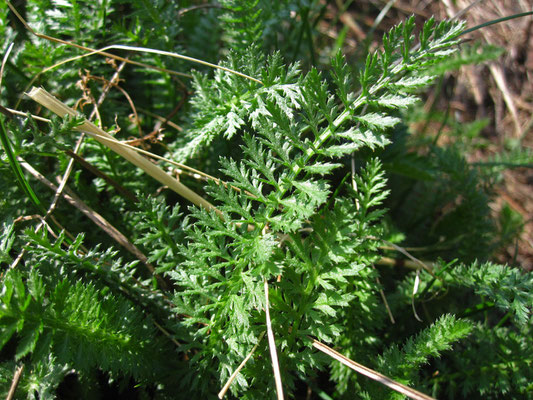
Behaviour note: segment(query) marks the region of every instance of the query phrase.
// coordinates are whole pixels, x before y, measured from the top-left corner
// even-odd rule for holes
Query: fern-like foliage
[[[80,149],[88,170],[75,169],[68,184],[92,207],[139,246],[156,269],[157,279],[110,244],[82,215],[59,202],[53,216],[75,234],[60,233],[54,221],[48,233],[36,232],[31,216],[46,206],[54,195],[36,181],[10,172],[20,156],[50,179],[65,171],[69,158],[64,154],[76,144],[78,119],[53,119],[48,129],[29,118],[6,115],[2,138],[12,152],[0,151],[0,215],[4,218],[0,235],[0,389],[6,392],[16,366],[26,366],[16,394],[28,398],[53,398],[60,387],[75,379],[79,397],[100,396],[108,385],[130,387],[139,398],[212,398],[255,345],[256,351],[229,389],[235,397],[250,399],[275,397],[268,343],[260,340],[266,329],[265,284],[269,289],[270,314],[285,392],[298,399],[304,384],[322,398],[385,398],[398,396],[314,350],[310,338],[329,344],[347,357],[437,397],[530,395],[531,275],[484,261],[497,244],[488,206],[497,171],[515,155],[526,165],[531,154],[511,147],[509,154],[493,160],[498,166],[467,163],[466,150],[479,144],[483,121],[464,126],[454,125],[455,140],[444,148],[435,140],[410,136],[406,116],[416,114],[418,94],[446,70],[495,57],[497,48],[458,50],[464,23],[429,20],[417,29],[411,17],[384,35],[382,48],[364,56],[362,64],[347,62],[342,53],[317,48],[315,31],[331,6],[320,1],[223,0],[220,4],[137,0],[75,1],[30,0],[23,2],[28,20],[37,31],[97,48],[114,43],[126,43],[192,55],[241,73],[198,66],[195,72],[184,60],[120,51],[126,58],[193,75],[192,82],[174,74],[114,63],[95,55],[58,66],[54,72],[63,79],[47,83],[51,70],[37,81],[86,114],[79,96],[97,100],[110,76],[119,75],[98,112],[104,129],[117,128],[116,138],[158,133],[157,142],[137,141],[151,150],[194,165],[217,178],[208,182],[183,180],[212,203],[216,211],[187,206],[116,153],[89,138]],[[22,34],[0,3],[0,33],[16,44],[6,66],[5,102],[16,102],[28,81],[44,68],[78,54],[78,50]],[[433,272],[406,272],[401,261],[391,270],[393,252],[381,239],[412,245],[433,263]],[[137,193],[138,203],[124,199],[109,181]],[[137,108],[139,120],[127,119],[132,107],[122,100],[127,93]],[[520,223],[509,215],[503,231],[510,234]],[[183,128],[156,130],[168,118]],[[333,54],[329,66],[321,64]]]
[[[451,348],[453,343],[466,337],[472,330],[472,324],[464,320],[458,320],[454,317],[450,315],[444,315],[415,337],[408,340],[401,350],[396,346],[389,349],[380,357],[379,361],[380,369],[388,376],[392,376],[399,381],[405,384],[419,384],[418,379],[418,372],[421,366],[427,363],[430,357],[439,357],[442,352]],[[388,398],[403,398],[403,396],[391,393]],[[384,393],[380,386],[380,392]]]
[[[533,303],[533,273],[524,273],[517,269],[506,266],[489,263],[480,264],[475,263],[469,266],[462,265],[453,269],[450,273],[450,279],[453,284],[464,286],[470,288],[477,294],[493,301],[495,306],[502,310],[511,312],[518,323],[525,326],[530,321]]]
[[[533,388],[531,384],[532,379],[531,366],[533,359],[531,348],[532,327],[531,322],[517,330],[513,328],[500,326],[489,329],[481,323],[474,326],[471,336],[457,347],[455,352],[449,353],[446,362],[437,362],[436,366],[442,371],[442,375],[433,377],[435,386],[442,388],[442,392],[452,397],[466,397],[475,399],[520,398],[530,398]],[[454,366],[454,370],[449,369],[450,364]]]
[[[57,363],[75,365],[77,369],[84,371],[97,366],[105,370],[128,375],[138,378],[150,379],[158,369],[157,360],[152,356],[161,350],[162,342],[157,343],[149,339],[154,333],[154,326],[127,301],[111,295],[104,296],[96,290],[95,286],[63,280],[53,288],[47,287],[37,270],[33,270],[27,281],[23,282],[21,274],[14,269],[5,274],[3,282],[2,303],[0,318],[2,325],[2,348],[15,334],[18,342],[15,358],[21,359],[30,354],[36,360],[45,360],[51,351],[57,359]]]
[[[225,10],[225,12],[220,18],[225,28],[225,33],[224,38],[230,48],[241,53],[241,54],[249,50],[249,46],[259,41],[261,37],[264,24],[262,24],[261,18],[261,10],[258,6],[259,0],[245,2],[232,0],[225,0],[220,3]]]
[[[175,206],[171,210],[162,203],[152,199],[148,199],[140,198],[139,211],[136,216],[138,220],[136,224],[140,236],[137,240],[137,243],[141,244],[151,252],[148,261],[156,263],[156,272],[161,273],[175,268],[180,262],[178,244],[183,242],[185,235],[184,231],[187,226],[187,220],[179,210],[179,206]]]
[[[47,399],[53,400],[57,398],[56,393],[56,389],[72,369],[69,365],[58,363],[56,359],[51,355],[41,360],[34,360],[26,366],[19,382],[16,394],[17,398],[26,398],[30,400]],[[0,364],[0,386],[6,393],[2,393],[6,398],[10,387],[14,372],[18,366],[22,365],[22,362],[17,363],[13,360]],[[29,371],[28,366],[33,367]]]
[[[430,20],[422,31],[420,48],[411,52],[413,20],[409,20],[388,34],[384,51],[370,56],[360,78],[362,90],[359,95],[353,94],[347,69],[340,55],[333,60],[337,97],[318,71],[313,69],[302,77],[294,66],[283,72],[279,56],[269,59],[262,74],[263,87],[253,90],[255,85],[246,83],[245,104],[242,91],[222,90],[222,83],[238,80],[225,72],[218,72],[211,87],[204,86],[193,104],[211,113],[216,109],[202,99],[213,98],[212,92],[226,95],[225,104],[241,103],[237,129],[228,108],[218,111],[218,132],[241,133],[243,162],[223,157],[221,164],[228,186],[212,184],[208,191],[222,215],[197,209],[191,219],[196,222],[188,229],[188,245],[182,246],[183,268],[169,272],[179,289],[175,296],[176,311],[187,316],[186,325],[199,327],[194,337],[195,360],[202,371],[215,370],[222,383],[257,339],[263,329],[265,303],[262,288],[264,279],[270,280],[274,327],[282,354],[281,364],[288,387],[294,386],[289,370],[304,378],[323,362],[305,343],[308,335],[330,343],[341,335],[339,321],[347,317],[341,311],[355,305],[356,296],[349,293],[356,286],[360,295],[374,296],[377,291],[374,285],[359,286],[358,281],[368,279],[370,264],[377,258],[375,236],[380,236],[379,221],[384,211],[378,208],[386,196],[385,183],[380,163],[374,159],[355,179],[357,189],[342,198],[332,198],[332,187],[326,177],[340,167],[339,159],[360,149],[376,149],[389,143],[385,132],[400,121],[385,110],[410,106],[415,100],[411,93],[431,82],[432,78],[421,74],[423,69],[448,55],[463,25],[446,23],[435,26]],[[196,131],[196,146],[209,140],[217,132],[207,129],[202,132]],[[241,380],[241,387],[246,387],[248,381]],[[300,360],[295,360],[293,354],[301,354]],[[203,112],[198,120],[207,121]],[[252,375],[255,382],[262,378]],[[347,190],[344,184],[339,190]]]

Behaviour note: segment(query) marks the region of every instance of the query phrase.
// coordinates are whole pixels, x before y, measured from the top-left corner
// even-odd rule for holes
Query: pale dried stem
[[[412,399],[419,400],[434,400],[436,399],[400,383],[382,374],[354,361],[344,356],[328,346],[314,339],[311,339],[313,347],[345,365],[351,369],[392,389]]]
[[[257,349],[263,338],[266,332],[262,332],[259,337],[257,342],[252,349],[238,367],[232,374],[226,383],[218,394],[218,399],[223,399],[227,391],[239,373],[249,360]]]
[[[92,137],[97,138],[97,137],[104,141],[114,143],[150,157],[151,158],[167,162],[179,168],[177,171],[178,174],[186,174],[196,179],[212,180],[217,184],[221,184],[234,190],[239,192],[243,191],[240,188],[230,185],[226,182],[218,178],[212,176],[202,171],[196,169],[189,166],[161,156],[156,154],[129,144],[130,141],[120,141],[112,137],[102,136],[94,133],[84,132]],[[30,114],[31,118],[35,119],[42,122],[51,123],[50,119],[41,117],[36,115]],[[25,117],[28,117],[28,114],[14,109],[6,108],[11,113]],[[256,196],[246,191],[244,192],[249,196],[253,198]]]
[[[379,292],[387,312],[390,320],[392,324],[395,324],[395,320],[387,300],[383,290],[381,287],[381,283],[378,276],[377,278],[376,276],[376,282],[380,287]],[[374,265],[372,265],[373,269],[376,269]]]
[[[191,57],[185,56],[180,54],[156,49],[140,47],[136,46],[120,45],[111,45],[98,50],[93,50],[92,52],[83,56],[87,56],[93,54],[101,53],[106,50],[115,49],[125,50],[143,53],[149,53],[161,55],[184,60],[224,71],[263,85],[262,81],[232,69]]]
[[[102,216],[88,206],[79,198],[66,187],[65,188],[66,193],[62,193],[62,197],[70,204],[78,209],[119,244],[125,248],[143,263],[152,274],[154,273],[154,268],[148,261],[147,257],[119,231]],[[57,191],[57,186],[52,183],[23,159],[19,157],[19,161],[22,167],[43,184],[52,190]]]
[[[420,267],[425,270],[431,275],[434,277],[436,277],[434,272],[432,268],[428,265],[415,257],[403,248],[385,240],[381,239],[380,239],[382,242],[391,247],[395,250],[399,252],[407,257]]]
[[[130,64],[167,73],[173,75],[191,78],[191,75],[186,74],[150,65],[135,61],[109,53],[94,49],[74,43],[39,33],[32,29],[29,25],[12,4],[9,0],[6,0],[7,5],[28,31],[39,38],[58,43],[77,48],[91,53],[89,54],[97,54]],[[83,55],[81,56],[75,57],[61,62],[42,71],[33,78],[28,87],[32,85],[41,74],[66,63],[83,57],[88,55]]]
[[[381,265],[390,267],[399,266],[397,265],[402,266],[409,269],[415,270],[419,270],[420,266],[416,263],[410,260],[399,260],[389,257],[381,257],[376,263],[377,265]]]
[[[0,69],[0,91],[2,87],[2,82],[5,65],[13,48],[14,42],[12,42],[9,46],[3,58]]]
[[[52,215],[49,218],[60,230],[64,232],[67,237],[72,240],[76,240],[75,239],[74,235],[61,225],[57,219]],[[31,215],[21,216],[17,218],[13,221],[15,224],[20,222],[29,221],[34,219],[43,220],[43,216],[38,214],[34,214],[36,215]],[[51,236],[57,239],[57,235],[56,234],[49,225],[47,222],[43,222]],[[83,244],[79,246],[84,252],[88,252],[88,250]],[[65,243],[61,243],[66,247],[69,246]],[[19,158],[19,162],[23,159]]]
[[[64,188],[67,193],[63,193],[62,196],[66,201],[77,208],[110,236],[118,243],[123,246],[140,260],[156,278],[162,287],[165,289],[167,288],[165,281],[158,275],[154,273],[154,267],[148,261],[147,257],[119,231],[104,218],[89,207],[66,187]],[[48,180],[23,159],[19,157],[19,161],[24,168],[32,175],[51,189],[57,190],[56,186]],[[160,325],[153,320],[155,326],[177,346],[181,345]],[[85,253],[88,252],[86,248],[81,246]]]
[[[36,115],[30,114],[17,110],[10,108],[6,107],[4,108],[13,114],[25,117],[32,116],[30,117],[38,121],[44,122],[51,123],[51,120],[47,118],[41,117]]]
[[[165,124],[170,126],[180,132],[184,130],[180,126],[166,118],[152,112],[152,111],[148,110],[138,107],[137,109],[142,113],[143,113],[156,119],[160,122],[161,122],[161,125]]]
[[[22,364],[22,365],[16,368],[12,381],[9,391],[6,397],[6,400],[10,400],[14,399],[16,389],[18,385],[24,368],[24,364]]]
[[[497,64],[489,64],[489,70],[500,92],[502,93],[503,99],[511,116],[515,129],[515,137],[518,138],[522,135],[522,128],[520,124],[517,107],[514,99],[517,98],[509,91],[509,86],[501,65]],[[480,3],[480,0],[475,1],[462,9],[461,11],[457,12],[451,0],[443,0],[447,14],[452,20],[460,17],[470,9]],[[481,34],[490,45],[492,41],[486,30],[482,29]],[[476,100],[479,101],[479,94],[476,95],[476,85],[472,85]],[[502,17],[501,8],[497,5],[495,5],[494,10],[498,11]]]
[[[106,52],[106,50],[117,49],[145,53],[151,53],[175,58],[195,63],[228,72],[263,85],[260,80],[229,68],[214,64],[198,59],[176,53],[154,49],[136,46],[120,45],[112,45],[99,49],[92,49],[75,43],[52,37],[47,35],[41,34],[32,29],[12,5],[7,1],[9,7],[17,17],[24,25],[26,29],[36,36],[47,40],[75,47],[89,52],[89,53],[66,60],[52,67],[56,67],[65,63],[95,54],[99,54],[122,61],[137,65],[186,77],[192,78],[191,75],[168,70],[132,61]],[[46,70],[41,71],[46,73]]]
[[[35,228],[35,232],[38,232],[46,221],[46,219],[51,217],[54,210],[72,171],[74,163],[74,159],[71,158],[68,164],[60,184],[48,209],[46,214]],[[103,91],[94,107],[90,117],[91,120],[94,116],[98,114],[98,106],[102,104],[111,86],[110,84],[105,86]],[[26,251],[26,247],[30,244],[26,242],[26,245],[11,265],[10,268],[15,268],[22,259]],[[117,69],[110,82],[112,83],[118,79],[119,74],[125,66],[125,62],[123,62]],[[73,152],[78,153],[83,142],[84,135],[82,134],[77,142]],[[20,112],[13,110],[9,110],[17,114],[20,114]],[[50,121],[39,117],[35,119],[42,120]]]
[[[90,136],[100,141],[103,141],[108,143],[112,143],[142,154],[149,156],[149,157],[167,162],[177,167],[188,171],[192,173],[194,178],[201,177],[212,180],[218,184],[222,183],[225,187],[227,184],[219,179],[205,173],[199,170],[193,168],[181,163],[172,160],[158,155],[143,149],[133,146],[123,141],[119,141],[111,136],[104,136],[89,132],[85,132]],[[239,191],[241,190],[237,188],[233,188]]]
[[[76,128],[79,131],[94,135],[95,139],[132,163],[161,183],[193,203],[208,210],[212,210],[221,216],[221,212],[206,200],[184,185],[176,180],[150,161],[140,155],[135,151],[122,145],[113,143],[114,138],[103,130],[86,120],[84,123]],[[32,88],[28,96],[46,108],[62,117],[69,115],[73,117],[77,115],[73,110],[61,102],[42,88]],[[103,137],[111,140],[105,140],[100,137]]]
[[[515,138],[519,138],[522,133],[522,129],[519,121],[518,112],[513,98],[516,97],[512,95],[509,90],[509,86],[505,77],[502,67],[499,65],[492,64],[488,66],[492,75],[497,86],[500,90],[503,96],[504,101],[508,108],[515,126]]]
[[[46,213],[40,223],[35,227],[35,232],[39,231],[45,222],[52,214],[55,209],[73,169],[75,159],[71,158],[68,163],[58,188],[57,189],[53,199]],[[91,114],[90,119],[94,118],[94,116],[98,114],[98,106],[102,104],[111,86],[107,85],[100,96],[98,102],[94,106],[93,111]],[[73,151],[75,153],[79,153],[85,135],[81,134]],[[11,268],[16,267],[26,252],[25,247],[11,266]],[[126,63],[123,62],[117,69],[111,80],[111,82],[115,81]]]
[[[270,317],[269,306],[268,284],[265,278],[264,282],[265,300],[266,326],[267,326],[267,335],[269,343],[269,347],[274,375],[276,387],[276,391],[278,400],[282,400],[284,399],[282,383],[280,370],[275,341]]]
[[[179,342],[175,339],[172,336],[168,331],[155,321],[153,321],[154,325],[170,340],[178,347],[180,347],[181,346]]]

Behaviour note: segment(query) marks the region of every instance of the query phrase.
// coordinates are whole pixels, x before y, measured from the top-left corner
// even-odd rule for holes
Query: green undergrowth
[[[0,7],[0,30],[4,55],[11,43],[15,44],[5,64],[1,90],[3,106],[22,110],[26,116],[4,111],[1,120],[0,180],[2,224],[0,234],[0,391],[5,398],[17,368],[24,367],[14,398],[36,399],[65,398],[213,398],[256,344],[256,350],[225,394],[230,398],[254,399],[277,398],[269,341],[263,336],[267,329],[265,283],[269,289],[268,304],[284,393],[287,398],[366,399],[404,398],[400,394],[350,369],[313,347],[313,339],[324,343],[350,359],[417,390],[438,398],[528,398],[531,394],[533,276],[516,265],[497,265],[492,256],[517,238],[524,221],[508,206],[497,216],[489,208],[504,169],[531,166],[532,154],[514,142],[485,162],[470,163],[468,153],[486,145],[482,132],[485,121],[462,125],[434,111],[424,112],[419,98],[453,69],[497,58],[503,50],[463,42],[464,22],[407,19],[383,35],[379,49],[355,57],[341,53],[342,41],[326,44],[318,29],[325,22],[326,6],[320,1],[221,1],[214,4],[158,1],[64,1],[30,0],[14,4],[36,32],[97,49],[116,43],[178,53],[220,65],[250,77],[154,53],[108,50],[127,59],[155,66],[163,71],[92,55],[40,72],[82,51],[31,35],[4,3]],[[64,174],[79,136],[80,118],[58,118],[22,95],[31,85],[43,87],[87,117],[114,73],[121,91],[111,86],[96,114],[96,122],[120,140],[209,174],[216,179],[181,173],[179,180],[213,204],[212,210],[192,205],[93,138],[85,138],[65,190],[89,207],[89,213],[61,199],[43,227],[42,220],[55,194],[29,165],[53,184]],[[123,240],[86,216],[96,214],[121,233]],[[163,160],[156,162],[173,176],[183,170]],[[425,130],[412,134],[412,123],[425,124]],[[47,123],[30,117],[37,113],[52,120]],[[438,132],[428,128],[445,121]],[[444,126],[448,140],[439,141]]]

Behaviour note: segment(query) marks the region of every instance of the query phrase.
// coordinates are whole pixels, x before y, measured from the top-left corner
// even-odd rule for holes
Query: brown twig
[[[155,268],[148,262],[148,258],[132,243],[119,231],[102,216],[88,206],[79,198],[66,187],[64,188],[66,193],[62,193],[62,197],[70,204],[77,208],[110,236],[114,240],[130,252],[146,266],[150,273],[154,274],[164,289],[166,288],[166,284],[162,278],[155,274]],[[29,173],[50,189],[57,191],[57,186],[48,180],[23,159],[19,157],[19,161],[22,167],[26,169]]]
[[[13,399],[22,374],[24,368],[24,364],[22,364],[22,365],[16,368],[12,381],[9,391],[6,397],[6,400],[11,400]]]
[[[81,156],[75,153],[70,150],[66,150],[65,153],[71,157],[83,167],[95,175],[103,179],[112,186],[121,194],[125,197],[131,200],[132,202],[137,203],[138,199],[131,191],[127,189],[115,180],[88,162]]]
[[[252,349],[238,367],[232,374],[224,386],[218,394],[218,399],[223,399],[227,391],[239,373],[249,360],[257,349],[263,338],[266,332],[264,330],[259,337],[257,342]]]
[[[134,116],[135,123],[137,127],[139,133],[139,137],[143,136],[142,128],[141,127],[139,117],[134,103],[131,97],[125,89],[118,85],[118,82],[114,81],[113,80],[109,81],[102,77],[95,76],[91,74],[87,74],[85,77],[88,79],[96,80],[105,83],[105,87],[113,87],[120,91],[123,94],[131,108]]]
[[[191,77],[191,75],[185,74],[178,72],[130,60],[127,58],[122,57],[100,50],[98,50],[84,46],[71,42],[40,33],[33,30],[12,4],[9,0],[6,0],[7,5],[28,31],[35,36],[45,40],[62,44],[77,48],[84,51],[89,52],[89,54],[84,54],[83,56],[75,57],[72,59],[66,60],[49,68],[42,72],[58,66],[66,62],[92,54],[97,54],[134,65],[167,73],[178,76]]]
[[[314,339],[311,339],[313,347],[340,362],[351,369],[392,389],[412,399],[419,400],[435,400],[435,399],[427,395],[400,383],[378,372],[371,369],[348,358],[326,345]]]
[[[269,306],[268,283],[265,278],[264,282],[265,300],[266,326],[267,326],[267,334],[272,364],[276,386],[276,391],[278,400],[284,400],[283,389],[280,371],[279,364],[276,347],[270,316]]]

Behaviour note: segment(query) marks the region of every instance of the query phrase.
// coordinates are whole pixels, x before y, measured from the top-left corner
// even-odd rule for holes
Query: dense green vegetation
[[[439,145],[439,131],[413,136],[408,123],[440,117],[423,111],[418,98],[447,71],[497,57],[502,50],[462,42],[464,22],[429,20],[418,26],[411,17],[385,34],[380,49],[362,48],[356,58],[342,55],[342,40],[322,44],[315,33],[327,7],[318,1],[221,1],[217,4],[136,0],[78,1],[28,0],[15,6],[39,37],[26,29],[4,1],[0,6],[0,30],[5,61],[1,90],[3,107],[22,111],[21,115],[2,107],[0,164],[1,212],[0,253],[0,391],[5,398],[17,369],[24,365],[14,398],[101,398],[121,395],[127,398],[214,398],[256,344],[256,350],[232,384],[226,396],[247,399],[279,398],[272,365],[278,365],[286,398],[349,399],[404,398],[402,394],[357,373],[320,351],[313,343],[324,343],[348,358],[409,387],[438,398],[525,398],[532,395],[533,328],[531,317],[533,276],[517,267],[494,264],[492,254],[516,236],[522,221],[507,208],[497,217],[488,208],[503,169],[531,162],[531,154],[516,147],[487,164],[469,164],[466,156],[480,137],[483,121],[455,127],[457,139]],[[84,128],[84,118],[90,118],[117,139],[167,159],[149,158],[209,202],[194,205],[109,148]],[[62,119],[23,94],[40,86],[80,113]],[[96,54],[59,63],[88,52],[42,35],[94,49],[119,44],[124,47],[104,50],[122,59]],[[74,164],[64,191],[73,201],[59,200],[52,213],[48,212],[60,179]],[[224,67],[218,68],[150,51],[135,51],[134,46],[182,54]],[[266,338],[268,320],[276,343]],[[271,349],[276,348],[279,362],[272,362]]]

